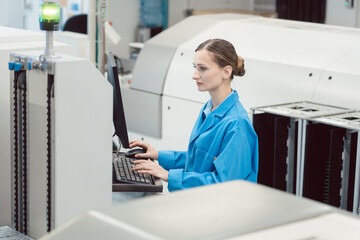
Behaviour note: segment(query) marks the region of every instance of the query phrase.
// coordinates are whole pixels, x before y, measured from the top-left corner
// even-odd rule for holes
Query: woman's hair
[[[214,57],[214,61],[221,67],[231,66],[232,67],[232,71],[230,79],[232,80],[234,76],[243,76],[245,73],[244,65],[244,61],[242,57],[238,56],[233,45],[229,42],[223,39],[210,39],[202,43],[196,48],[195,52],[204,49],[210,52]]]

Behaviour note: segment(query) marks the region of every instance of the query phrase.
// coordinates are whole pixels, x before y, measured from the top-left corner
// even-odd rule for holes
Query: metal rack
[[[360,112],[356,111],[354,112],[349,112],[341,114],[334,115],[326,117],[319,117],[312,120],[316,121],[321,123],[338,127],[346,129],[346,137],[344,141],[343,163],[342,180],[342,195],[341,208],[347,208],[348,198],[347,200],[348,191],[353,191],[353,197],[352,212],[358,214],[360,213],[360,196],[359,198],[360,193],[359,189],[360,185],[360,124]],[[354,161],[352,167],[356,169],[351,169],[351,165],[352,157],[351,158],[352,150],[352,144],[356,146],[356,152],[354,156],[353,155]],[[349,186],[349,182],[353,182],[353,190],[344,186]],[[354,179],[349,178],[353,175]],[[355,171],[351,174],[351,170]]]
[[[259,137],[259,183],[293,193],[301,197],[307,197],[351,211],[359,214],[359,190],[360,178],[359,147],[360,113],[350,109],[303,101],[269,106],[257,107],[252,109],[252,116],[254,127]]]

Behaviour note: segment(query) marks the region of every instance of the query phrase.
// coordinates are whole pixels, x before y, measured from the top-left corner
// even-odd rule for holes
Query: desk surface
[[[160,196],[154,196],[143,199],[135,200],[99,211],[90,211],[85,215],[70,222],[64,227],[57,229],[44,239],[100,239],[105,237],[109,239],[220,239],[232,237],[268,228],[312,218],[332,212],[339,212],[336,208],[310,200],[297,197],[291,194],[257,184],[241,181],[234,181],[186,190]]]
[[[27,236],[15,230],[14,229],[7,226],[0,226],[0,239],[5,240],[34,240],[34,239]]]

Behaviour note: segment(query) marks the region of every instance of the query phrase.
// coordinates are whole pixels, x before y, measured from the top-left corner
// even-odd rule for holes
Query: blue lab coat
[[[239,179],[257,182],[258,164],[258,140],[247,113],[239,101],[239,97],[236,91],[234,90],[219,106],[206,117],[203,111],[211,101],[210,99],[201,110],[190,137],[189,147],[187,151],[159,151],[159,164],[164,168],[169,171],[168,184],[169,191],[184,189],[199,186],[221,182]]]

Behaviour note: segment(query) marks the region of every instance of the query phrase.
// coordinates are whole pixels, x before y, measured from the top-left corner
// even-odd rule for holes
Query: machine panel
[[[0,27],[0,77],[1,75],[0,82],[0,157],[3,161],[0,161],[0,192],[3,194],[0,194],[0,225],[11,225],[11,210],[10,167],[11,159],[10,148],[10,99],[10,72],[8,68],[9,56],[10,53],[15,51],[42,50],[45,46],[44,40],[45,36],[42,33],[4,27]],[[54,47],[57,52],[65,54],[71,54],[71,48],[66,44],[55,42]]]
[[[11,142],[12,155],[11,160],[12,166],[11,191],[13,215],[11,224],[15,229],[33,237],[38,238],[69,220],[69,219],[90,209],[111,205],[112,179],[112,94],[112,90],[108,82],[89,60],[65,55],[59,55],[47,60],[40,57],[41,52],[23,52],[21,53],[12,53],[9,65],[21,66],[21,68],[13,68],[11,85],[13,92],[11,110],[13,122],[11,129],[12,136],[15,140]]]
[[[320,102],[325,102],[329,104],[351,108],[360,109],[360,98],[359,94],[360,84],[360,72],[358,60],[360,55],[360,45],[346,54],[325,69],[320,79],[314,95],[313,101]]]

